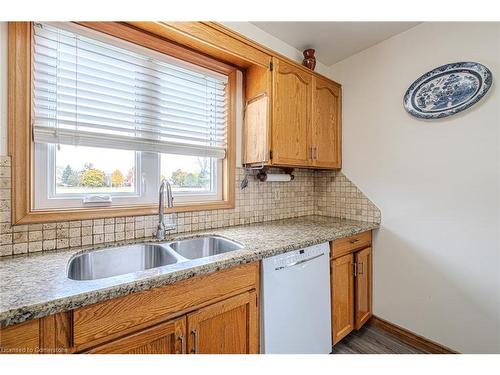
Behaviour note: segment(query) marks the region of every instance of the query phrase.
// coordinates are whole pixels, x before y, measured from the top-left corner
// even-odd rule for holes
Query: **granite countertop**
[[[0,260],[0,326],[5,326],[88,305],[113,298],[169,284],[195,276],[246,263],[257,261],[270,256],[337,239],[377,228],[378,224],[346,220],[320,216],[306,216],[302,217],[186,233],[167,237],[168,241],[178,239],[208,235],[219,235],[243,244],[243,249],[231,252],[133,273],[96,280],[78,281],[67,278],[66,269],[68,262],[74,255],[91,249],[83,248],[10,258]],[[107,244],[101,247],[111,247],[125,244],[125,242]],[[145,242],[144,238],[134,243]]]

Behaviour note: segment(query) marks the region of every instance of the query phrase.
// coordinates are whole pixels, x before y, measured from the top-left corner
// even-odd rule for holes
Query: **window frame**
[[[32,48],[32,22],[8,22],[8,133],[9,141],[8,145],[12,168],[12,211],[11,220],[12,224],[22,224],[129,216],[148,215],[157,214],[157,203],[152,204],[118,205],[94,207],[34,209],[35,167],[34,153],[35,147],[32,138],[32,100],[31,96]],[[161,28],[156,34],[146,30],[153,26],[163,27],[157,22],[144,22],[144,29],[121,22],[75,22],[80,25],[127,41],[218,72],[228,76],[228,101],[227,142],[226,158],[221,161],[221,198],[214,201],[184,202],[179,198],[173,208],[164,210],[168,212],[183,212],[235,208],[235,170],[236,154],[235,150],[236,102],[236,82],[237,68],[172,42],[161,36]]]

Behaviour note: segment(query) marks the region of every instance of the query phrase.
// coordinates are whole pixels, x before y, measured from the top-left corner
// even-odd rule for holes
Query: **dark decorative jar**
[[[303,51],[304,58],[303,63],[304,66],[312,70],[314,70],[316,65],[316,59],[314,55],[315,54],[315,50],[313,49],[307,49]]]

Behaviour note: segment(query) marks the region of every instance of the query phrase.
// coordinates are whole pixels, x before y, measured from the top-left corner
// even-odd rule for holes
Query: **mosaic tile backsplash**
[[[344,219],[380,223],[381,219],[381,215],[380,211],[351,181],[340,171],[316,171],[314,184],[315,188],[315,215],[336,217]]]
[[[330,171],[326,172],[301,169],[294,170],[295,179],[290,182],[280,182],[262,183],[250,176],[248,186],[245,190],[238,189],[245,174],[244,168],[238,168],[236,175],[236,200],[234,209],[215,210],[183,213],[176,214],[177,228],[176,233],[194,231],[311,215],[315,214],[369,222],[380,222],[380,212],[376,206],[340,172]],[[10,157],[0,156],[0,256],[4,256],[92,245],[132,239],[149,238],[153,235],[157,222],[157,215],[113,218],[11,226],[10,221],[11,198]]]

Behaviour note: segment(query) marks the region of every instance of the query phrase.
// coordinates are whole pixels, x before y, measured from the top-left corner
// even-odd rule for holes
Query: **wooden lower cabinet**
[[[208,306],[174,320],[159,324],[88,350],[84,353],[105,354],[246,354],[257,354],[259,349],[257,296],[255,291],[250,291]]]
[[[37,354],[40,346],[40,323],[39,319],[29,321],[11,326],[0,330],[0,353],[5,354]]]
[[[110,353],[130,354],[235,353],[259,353],[259,312],[258,299],[260,264],[255,262],[183,280],[173,284],[135,293],[64,312],[6,327],[0,329],[0,353]]]
[[[356,252],[354,256],[356,264],[356,289],[355,318],[355,326],[358,330],[368,321],[372,314],[372,274],[372,249],[370,247],[363,250]]]
[[[351,332],[354,328],[354,289],[353,266],[353,254],[349,254],[331,261],[331,276],[332,320],[333,336],[332,340],[334,345]]]
[[[189,332],[188,345],[188,352],[195,354],[255,354],[259,352],[258,321],[258,309],[256,292],[252,291],[231,298],[199,310],[187,316],[188,334]]]
[[[332,244],[331,277],[332,323],[332,343],[336,344],[355,329],[359,330],[372,316],[372,260],[371,233],[367,232],[350,237],[338,240]]]
[[[69,315],[65,313],[57,313],[39,319],[35,319],[3,328],[0,329],[0,354],[63,354],[71,352],[71,330],[69,320]]]

